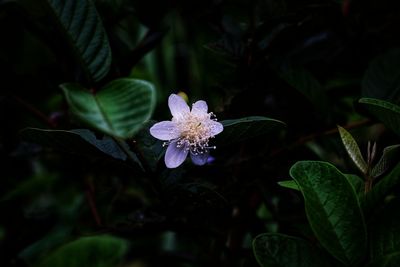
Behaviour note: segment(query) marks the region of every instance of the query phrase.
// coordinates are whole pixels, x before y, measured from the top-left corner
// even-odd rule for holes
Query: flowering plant
[[[223,131],[223,125],[219,123],[212,112],[208,112],[208,106],[205,101],[201,100],[194,103],[191,110],[184,100],[179,96],[175,94],[171,94],[168,100],[168,105],[173,117],[171,121],[164,121],[157,123],[150,128],[151,135],[160,140],[166,141],[164,144],[168,146],[165,156],[165,163],[168,168],[175,168],[182,164],[190,152],[190,156],[194,164],[199,165],[204,165],[207,161],[210,149],[215,149],[215,146],[209,146],[209,139]]]

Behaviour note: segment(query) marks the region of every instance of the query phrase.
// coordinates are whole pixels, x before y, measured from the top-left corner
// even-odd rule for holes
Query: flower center
[[[209,149],[215,147],[209,147],[208,143],[210,138],[214,137],[212,134],[212,127],[211,123],[213,114],[211,113],[207,113],[199,115],[195,114],[189,113],[181,120],[177,121],[177,125],[180,131],[181,135],[177,142],[177,147],[184,146],[194,154],[200,154],[204,153]]]

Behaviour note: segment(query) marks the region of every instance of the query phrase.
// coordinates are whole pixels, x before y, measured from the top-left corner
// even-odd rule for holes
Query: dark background
[[[158,1],[100,0],[94,1],[108,36],[112,54],[111,70],[105,78],[93,85],[86,81],[64,38],[57,30],[42,2],[34,0],[2,1],[0,5],[0,170],[0,266],[32,266],[57,247],[78,237],[105,233],[123,238],[131,242],[123,266],[256,266],[250,242],[258,234],[265,232],[279,232],[312,239],[305,217],[301,195],[278,186],[277,181],[287,180],[289,167],[298,160],[317,159],[329,161],[346,172],[356,172],[348,161],[335,127],[339,124],[351,129],[364,152],[368,140],[378,140],[378,150],[395,142],[394,136],[371,118],[357,103],[361,96],[375,97],[399,104],[400,56],[400,1],[388,0],[304,0]],[[153,119],[158,121],[170,119],[166,100],[171,93],[186,92],[191,102],[204,98],[220,120],[257,115],[277,119],[286,123],[287,129],[218,148],[211,153],[215,160],[206,166],[197,167],[188,162],[176,170],[166,170],[162,159],[154,163],[156,177],[163,185],[163,197],[157,197],[144,190],[138,180],[147,176],[125,162],[102,156],[84,156],[77,151],[70,153],[28,142],[21,138],[20,131],[27,127],[62,129],[85,128],[69,116],[68,107],[58,86],[66,82],[77,82],[95,89],[116,78],[128,76],[151,81],[156,86],[158,103]],[[98,214],[93,214],[93,201]]]

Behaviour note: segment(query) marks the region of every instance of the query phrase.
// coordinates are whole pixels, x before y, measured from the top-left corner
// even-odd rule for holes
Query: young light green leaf
[[[283,181],[279,181],[278,184],[283,187],[295,190],[298,190],[299,192],[300,189],[296,182],[293,180],[287,180]]]
[[[280,234],[262,234],[253,239],[253,251],[259,265],[263,267],[309,267],[332,266],[326,259],[326,255],[323,255],[323,252],[306,241],[299,238],[289,236]]]
[[[398,135],[400,135],[400,106],[394,104],[389,102],[377,99],[367,98],[362,98],[358,101],[367,108],[371,113],[374,116],[379,120],[384,123],[384,125]]]
[[[222,144],[226,144],[238,142],[256,137],[262,135],[267,134],[273,131],[283,129],[286,125],[284,122],[277,120],[265,117],[257,116],[252,116],[239,119],[232,120],[228,120],[220,121],[224,127],[224,131],[216,137],[218,142]]]
[[[124,78],[115,80],[108,84],[101,90],[97,94],[93,94],[89,91],[76,84],[65,84],[61,85],[72,113],[83,122],[92,127],[102,132],[117,138],[126,139],[131,137],[140,130],[144,122],[150,119],[152,113],[155,105],[155,89],[151,83],[141,80]]]
[[[109,46],[108,39],[100,18],[92,1],[88,0],[46,0],[53,14],[57,25],[59,25],[65,35],[65,39],[71,47],[71,50],[80,64],[87,80],[97,82],[108,73],[111,63],[111,50]]]
[[[378,162],[371,171],[372,177],[376,178],[386,172],[395,161],[398,161],[398,157],[400,153],[400,144],[395,145],[389,146],[384,149],[383,154],[379,161]]]
[[[343,143],[348,154],[354,163],[357,167],[363,174],[367,173],[368,166],[367,165],[356,142],[352,136],[347,130],[340,126],[337,126]]]
[[[128,249],[128,245],[126,241],[122,239],[106,235],[102,236],[83,237],[62,246],[52,253],[41,262],[37,267],[80,267],[85,266],[108,267],[113,267],[117,266]]]
[[[359,263],[366,253],[366,229],[363,216],[358,199],[353,187],[344,175],[332,165],[326,162],[308,161],[301,161],[294,164],[290,170],[290,174],[300,187],[305,200],[305,204],[306,214],[311,227],[316,236],[324,248],[340,261],[347,265]]]

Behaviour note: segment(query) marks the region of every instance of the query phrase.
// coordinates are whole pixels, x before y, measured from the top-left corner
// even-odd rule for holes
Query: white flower
[[[223,131],[223,125],[215,120],[213,113],[208,113],[208,107],[206,102],[201,100],[194,103],[191,110],[184,100],[179,96],[175,94],[171,94],[168,100],[169,108],[173,117],[171,121],[164,121],[157,123],[150,128],[151,135],[158,139],[163,140],[168,147],[165,156],[165,163],[168,168],[176,168],[184,162],[189,153],[194,164],[199,165],[204,165],[207,161],[209,154],[209,150],[216,147],[210,147],[208,143],[210,138],[212,138]]]

